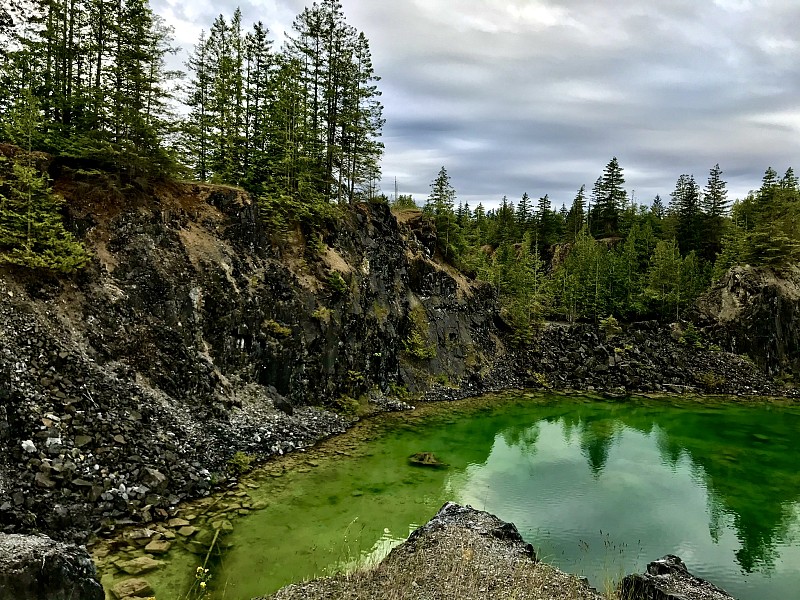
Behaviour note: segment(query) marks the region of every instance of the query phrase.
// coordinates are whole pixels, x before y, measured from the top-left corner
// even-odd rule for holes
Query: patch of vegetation
[[[794,374],[788,371],[784,371],[777,375],[774,379],[777,384],[783,387],[787,388],[791,388],[795,387]]]
[[[366,376],[362,371],[356,370],[347,370],[346,382],[348,387],[351,393],[355,393],[363,388],[366,380]]]
[[[345,415],[355,415],[358,413],[360,406],[360,402],[356,399],[349,395],[342,395],[323,403],[323,406],[337,413]]]
[[[306,237],[306,253],[309,258],[313,259],[321,256],[327,251],[327,246],[322,239],[322,236],[318,233],[315,232]]]
[[[319,307],[313,311],[311,315],[312,317],[322,323],[329,324],[331,320],[332,316],[332,312],[329,308],[325,307]]]
[[[419,361],[433,359],[436,355],[436,347],[430,343],[428,337],[428,317],[424,307],[420,304],[411,309],[409,313],[409,317],[411,321],[411,331],[408,337],[403,344],[405,353],[411,358]]]
[[[444,387],[449,387],[453,388],[455,387],[452,382],[450,375],[444,372],[440,372],[433,377],[433,382],[438,385]]]
[[[349,289],[348,285],[342,276],[338,271],[334,271],[328,275],[327,282],[326,281],[328,287],[332,292],[335,295],[342,297],[346,295]]]
[[[382,304],[378,300],[374,300],[372,307],[372,311],[376,319],[380,322],[384,322],[387,318],[389,314],[389,310],[388,307]]]
[[[697,382],[707,391],[717,391],[724,385],[726,381],[725,377],[711,371],[707,371],[702,373],[696,377]]]
[[[419,331],[415,329],[411,333],[408,338],[404,343],[404,351],[411,357],[417,360],[428,360],[436,357],[436,350],[434,346],[428,342],[427,338]]]
[[[403,401],[409,400],[411,396],[411,393],[405,385],[399,384],[395,382],[389,383],[387,392],[389,396],[391,396]]]
[[[537,386],[548,389],[552,386],[551,385],[548,378],[546,374],[539,372],[535,372],[530,375],[532,380]]]
[[[292,332],[290,328],[279,323],[272,319],[267,319],[262,324],[262,329],[277,338],[285,338],[290,336]]]
[[[247,454],[241,451],[237,451],[228,461],[228,468],[234,475],[239,476],[250,471],[252,468],[252,464],[255,460],[255,457]]]
[[[601,329],[604,333],[607,340],[613,339],[613,338],[622,333],[622,329],[617,319],[612,315],[610,315],[605,318],[600,320],[599,324]]]
[[[684,330],[681,333],[679,337],[679,342],[683,344],[688,345],[700,349],[704,347],[702,336],[692,323],[688,323]]]
[[[72,273],[84,267],[89,262],[89,255],[83,245],[65,228],[62,215],[64,199],[53,192],[47,174],[35,167],[33,153],[20,153],[20,158],[14,160],[8,177],[0,176],[0,264],[7,263],[30,268],[41,268],[64,273]],[[35,119],[26,113],[23,117],[31,119],[30,127],[35,127]]]

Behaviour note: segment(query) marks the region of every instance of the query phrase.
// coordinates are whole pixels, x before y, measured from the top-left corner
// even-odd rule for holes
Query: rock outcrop
[[[697,319],[706,334],[724,349],[734,353],[748,354],[761,368],[775,375],[786,370],[800,373],[800,266],[791,266],[776,270],[768,267],[737,266],[733,268],[707,293],[697,301]]]
[[[547,600],[601,600],[607,597],[589,586],[585,579],[568,574],[537,560],[531,545],[525,542],[513,524],[505,522],[488,513],[448,502],[429,522],[416,530],[374,569],[287,586],[268,598],[272,600],[332,600],[340,598],[410,600],[420,598],[491,600],[503,598]],[[731,596],[712,584],[690,574],[680,558],[670,555],[649,564],[645,574],[625,576],[618,589],[618,597],[625,600],[732,600]]]
[[[98,580],[96,570],[86,549],[75,545],[60,543],[44,536],[7,535],[0,533],[0,600],[36,599],[41,600],[103,600],[105,596],[103,589]]]
[[[645,573],[626,576],[620,583],[618,590],[620,598],[632,600],[733,600],[731,596],[721,589],[707,581],[692,575],[679,557],[672,555],[668,555],[648,564]]]
[[[337,600],[341,598],[407,600],[422,598],[435,598],[445,600],[493,600],[506,598],[548,600],[602,600],[603,596],[589,586],[584,579],[563,572],[537,560],[531,546],[524,541],[513,524],[507,523],[488,513],[448,502],[428,523],[414,531],[404,543],[397,547],[376,567],[367,571],[291,585],[270,596],[270,600]]]
[[[674,326],[665,326],[653,321],[630,324],[621,331],[610,334],[595,326],[584,324],[548,324],[531,347],[516,356],[517,373],[524,386],[599,391],[621,396],[636,393],[704,393],[771,396],[796,395],[796,390],[784,388],[749,360],[738,355],[713,348],[709,339],[694,341]]]

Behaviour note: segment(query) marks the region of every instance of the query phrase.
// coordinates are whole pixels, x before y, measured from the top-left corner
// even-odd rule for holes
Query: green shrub
[[[725,384],[726,380],[723,376],[713,372],[709,371],[700,374],[696,379],[703,388],[708,391],[715,391],[722,387]]]
[[[404,385],[393,382],[388,384],[388,395],[404,401],[410,398],[411,394],[407,387]]]
[[[332,312],[329,308],[325,307],[319,307],[313,311],[311,315],[314,319],[327,324],[330,323]]]
[[[404,343],[404,349],[407,354],[417,360],[427,360],[436,357],[436,349],[428,341],[419,330],[415,329],[411,333],[409,337]]]
[[[689,323],[680,335],[679,340],[680,343],[692,346],[698,348],[703,348],[703,344],[702,337],[699,331],[695,328],[693,324]]]
[[[539,372],[533,372],[532,375],[532,380],[540,387],[549,389],[551,386],[547,376],[543,373]]]
[[[607,339],[611,339],[616,336],[620,334],[622,330],[617,319],[613,315],[609,315],[609,316],[605,318],[600,320],[600,328],[604,333]]]
[[[340,296],[345,296],[349,289],[347,283],[338,271],[334,271],[327,277],[327,285],[334,294]]]
[[[241,475],[248,472],[252,469],[252,464],[256,457],[247,454],[241,451],[237,451],[228,461],[228,467],[231,472],[237,476]]]
[[[360,406],[359,401],[348,395],[342,395],[332,399],[324,403],[324,406],[329,409],[340,414],[349,415],[353,415],[357,414]]]
[[[279,323],[272,319],[266,319],[262,324],[262,328],[267,332],[275,337],[281,338],[285,338],[290,336],[292,332],[290,328]]]

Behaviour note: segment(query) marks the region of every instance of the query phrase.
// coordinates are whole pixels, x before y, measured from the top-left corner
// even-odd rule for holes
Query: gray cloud
[[[590,0],[344,0],[344,10],[349,22],[369,37],[385,106],[383,190],[391,194],[396,176],[400,191],[424,200],[441,165],[446,167],[461,199],[495,205],[504,194],[515,200],[525,191],[535,198],[548,193],[555,203],[569,202],[583,183],[590,188],[612,155],[618,157],[637,200],[649,202],[655,194],[667,197],[680,173],[692,173],[704,184],[709,168],[719,161],[734,198],[758,186],[764,170],[771,165],[781,172],[800,156],[800,69],[800,39],[796,34],[800,5],[793,0],[662,0],[658,3],[618,0],[612,4]],[[220,12],[231,14],[235,2],[154,0],[154,8],[174,23],[184,46]],[[304,5],[298,0],[252,0],[241,6],[247,23],[261,18],[278,36],[291,28],[291,21]]]

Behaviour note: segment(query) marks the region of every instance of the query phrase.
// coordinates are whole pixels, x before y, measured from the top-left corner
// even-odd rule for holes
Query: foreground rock
[[[694,576],[690,573],[681,559],[673,555],[668,555],[658,560],[649,563],[645,573],[626,576],[619,585],[619,597],[626,600],[732,600],[731,596],[709,582]]]
[[[415,531],[408,540],[396,548],[377,566],[370,570],[288,586],[268,598],[275,600],[313,600],[368,599],[395,600],[424,598],[430,600],[527,599],[568,600],[603,600],[602,596],[582,579],[537,561],[531,545],[525,543],[513,524],[504,522],[491,514],[448,502],[430,522]]]
[[[0,533],[0,600],[36,599],[41,600],[103,600],[105,595],[97,577],[96,571],[88,553],[84,548],[57,542],[45,536],[8,535]]]
[[[538,561],[531,545],[524,541],[514,525],[503,521],[488,513],[448,502],[429,522],[412,533],[406,542],[397,547],[376,567],[354,573],[287,586],[271,596],[254,600],[445,600],[494,600],[498,599],[533,600],[606,600],[613,597],[622,600],[733,600],[727,593],[708,582],[690,574],[679,557],[670,555],[649,564],[645,574],[625,576],[615,594],[603,595],[589,586],[586,580],[564,572]]]

